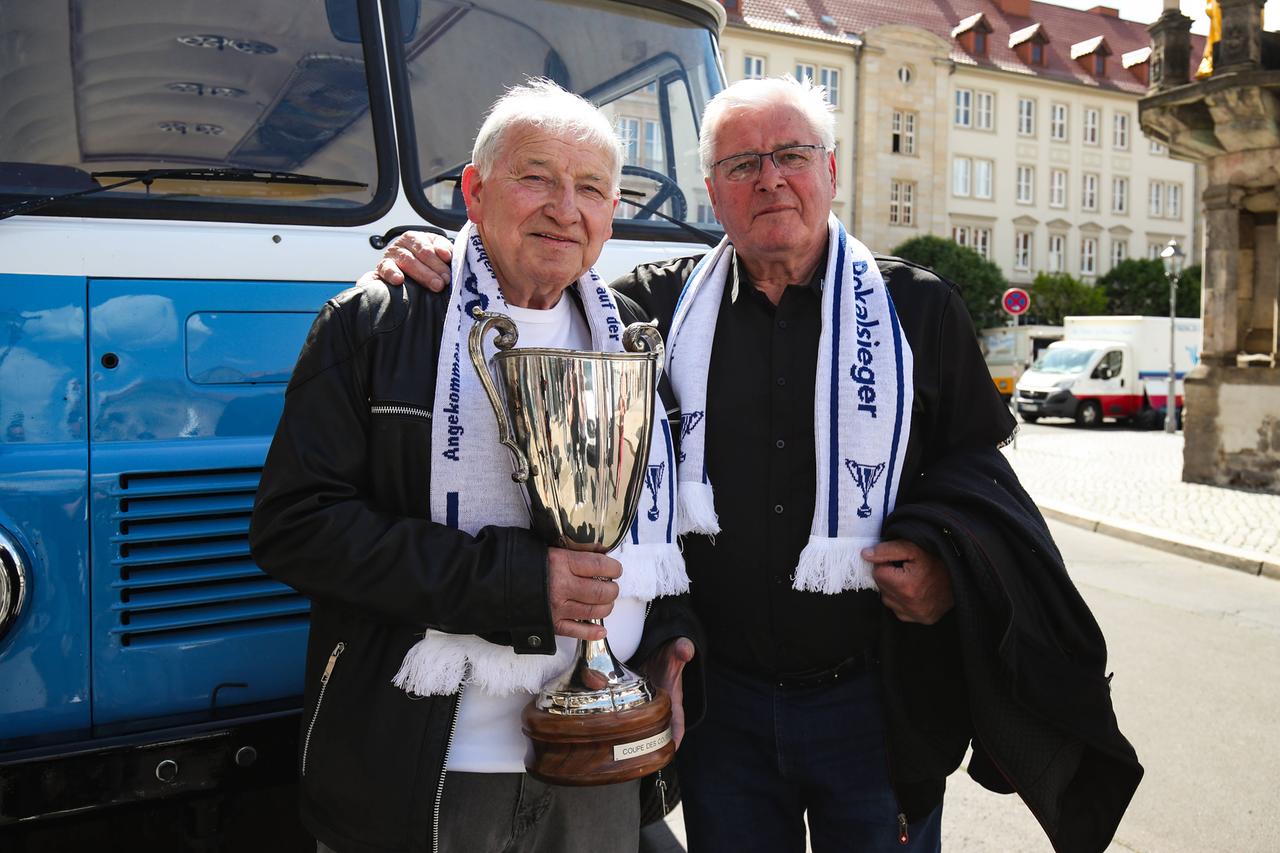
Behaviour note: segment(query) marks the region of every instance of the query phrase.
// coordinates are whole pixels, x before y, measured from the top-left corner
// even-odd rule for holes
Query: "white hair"
[[[611,122],[597,107],[578,95],[569,92],[546,78],[534,78],[511,88],[492,105],[475,139],[471,160],[482,179],[488,177],[502,152],[509,133],[514,130],[536,128],[556,137],[566,137],[593,147],[606,155],[611,165],[611,188],[616,193],[619,188],[623,155],[621,143]]]
[[[828,152],[835,148],[835,118],[824,87],[815,83],[809,78],[799,81],[789,75],[780,77],[741,80],[722,90],[709,101],[703,113],[699,146],[699,159],[704,176],[710,177],[716,151],[716,135],[722,121],[730,114],[739,110],[758,111],[774,107],[789,107],[798,111],[818,138],[819,142]]]

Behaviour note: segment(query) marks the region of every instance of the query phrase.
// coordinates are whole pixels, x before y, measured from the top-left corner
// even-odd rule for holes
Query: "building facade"
[[[1038,272],[1064,272],[1091,282],[1128,257],[1154,257],[1171,238],[1195,252],[1197,244],[1197,173],[1195,165],[1170,159],[1166,148],[1144,137],[1138,123],[1138,99],[1145,93],[1151,52],[1145,25],[1120,19],[1113,9],[1076,10],[1025,0],[977,0],[966,5],[930,0],[908,0],[894,7],[867,3],[832,4],[791,0],[726,0],[730,23],[724,34],[727,78],[736,81],[755,69],[764,74],[793,73],[791,56],[761,67],[748,65],[750,56],[771,57],[772,29],[788,27],[790,44],[809,38],[827,45],[840,34],[849,39],[856,104],[836,114],[842,134],[855,138],[851,206],[840,215],[866,244],[886,253],[911,237],[929,234],[954,239],[996,262],[1011,282],[1030,283]]]

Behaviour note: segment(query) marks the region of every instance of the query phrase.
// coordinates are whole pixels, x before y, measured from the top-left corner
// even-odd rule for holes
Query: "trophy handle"
[[[623,348],[628,352],[635,353],[649,352],[656,355],[656,370],[655,381],[660,378],[663,371],[664,342],[657,328],[656,320],[648,322],[639,322],[628,325],[623,332],[622,339]]]
[[[499,398],[497,390],[483,353],[483,337],[491,328],[500,332],[495,341],[497,348],[504,351],[514,347],[519,336],[515,323],[505,314],[485,312],[477,305],[471,312],[476,321],[470,331],[468,340],[469,354],[494,411],[497,422],[499,441],[511,451],[515,461],[515,469],[511,475],[514,482],[525,482],[529,476],[529,465],[527,457],[515,441],[505,407]]]

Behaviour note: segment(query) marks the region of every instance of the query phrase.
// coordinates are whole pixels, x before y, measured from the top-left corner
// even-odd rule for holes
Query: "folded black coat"
[[[1041,824],[1056,851],[1101,851],[1107,847],[1144,772],[1133,748],[1118,728],[1111,700],[1105,641],[1099,626],[1071,580],[1044,521],[1001,453],[994,449],[957,452],[937,461],[909,490],[885,525],[884,539],[909,539],[937,553],[949,567],[955,599],[953,649],[919,639],[926,629],[887,618],[881,652],[891,739],[895,742],[895,774],[901,786],[925,786],[955,770],[971,738],[970,776],[987,788],[1002,793],[1017,792]]]

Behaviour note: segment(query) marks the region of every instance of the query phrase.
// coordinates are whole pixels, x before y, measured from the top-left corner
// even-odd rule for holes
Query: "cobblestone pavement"
[[[1091,517],[1236,550],[1280,562],[1280,496],[1181,482],[1183,436],[1156,431],[1139,431],[1108,424],[1090,431],[1065,424],[1021,424],[1016,443],[1004,449],[1026,490],[1044,508],[1068,512],[1077,511]]]

